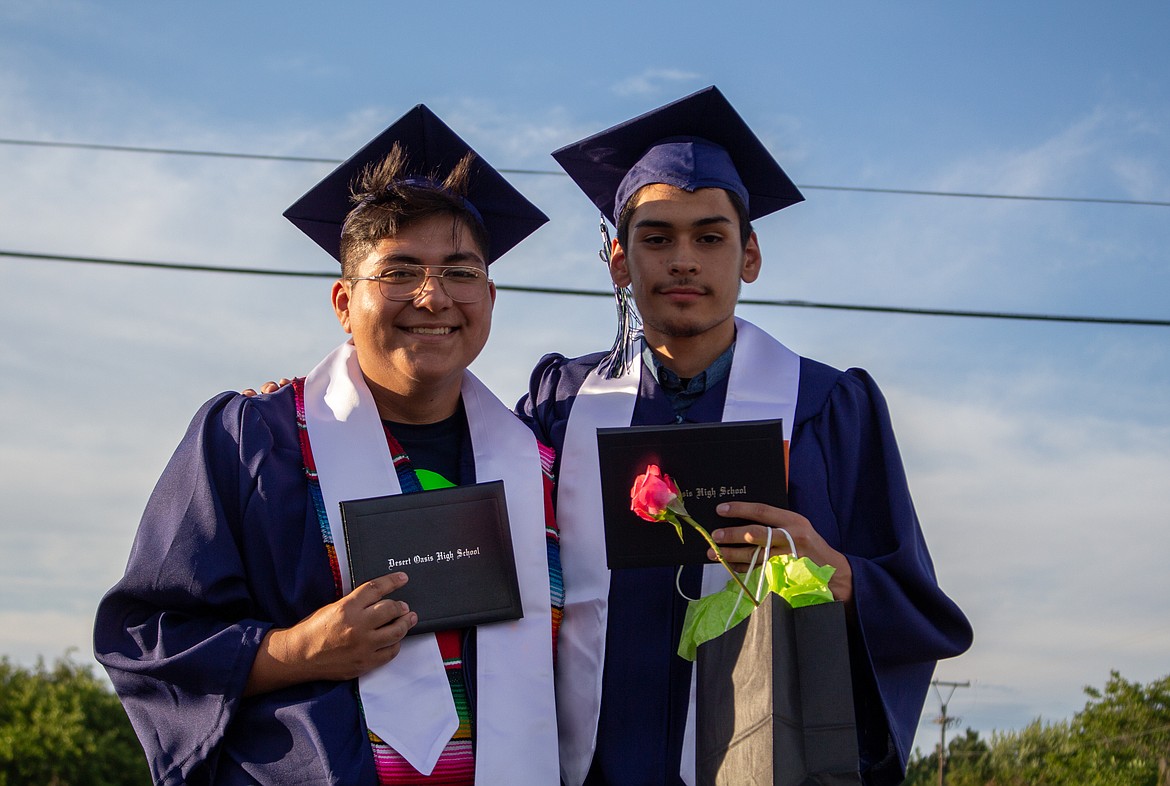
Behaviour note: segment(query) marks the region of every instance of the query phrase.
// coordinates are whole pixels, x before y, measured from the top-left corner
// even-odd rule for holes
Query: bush
[[[41,661],[31,670],[13,665],[6,656],[0,656],[0,786],[139,786],[151,782],[145,759],[128,719],[114,693],[94,675],[90,667],[76,664],[67,654],[50,669]]]

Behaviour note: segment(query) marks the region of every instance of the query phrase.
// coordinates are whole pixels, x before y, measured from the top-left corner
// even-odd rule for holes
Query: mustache
[[[681,277],[674,278],[667,282],[656,284],[652,291],[658,295],[668,290],[679,288],[683,288],[692,289],[704,295],[710,294],[711,290],[708,286],[699,282],[694,277]]]

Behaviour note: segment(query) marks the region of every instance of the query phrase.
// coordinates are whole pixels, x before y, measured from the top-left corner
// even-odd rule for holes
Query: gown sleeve
[[[306,489],[295,436],[278,439],[261,411],[288,408],[287,421],[292,422],[291,395],[281,395],[262,405],[233,394],[223,394],[206,403],[196,415],[157,484],[143,515],[124,575],[99,603],[94,632],[95,655],[109,674],[142,743],[156,783],[210,783],[232,766],[225,759],[254,760],[264,757],[262,725],[253,719],[274,716],[273,702],[286,707],[308,706],[307,695],[328,687],[304,685],[282,694],[245,699],[243,693],[259,644],[270,627],[293,625],[313,610],[335,599],[331,580],[326,562],[320,533],[306,527]],[[240,725],[253,725],[247,742],[241,735]],[[288,752],[294,745],[283,739],[278,746]]]
[[[529,390],[517,403],[514,412],[533,432],[539,442],[550,447],[556,452],[559,466],[570,411],[577,393],[589,372],[594,369],[605,353],[596,353],[571,360],[556,352],[542,356],[530,375]]]
[[[875,770],[873,782],[900,782],[936,661],[963,653],[972,643],[972,627],[956,604],[941,590],[912,501],[885,399],[868,373],[855,369],[840,373],[806,360],[802,369],[802,396],[806,377],[811,391],[797,415],[791,454],[790,499],[793,507],[809,519],[830,545],[846,555],[852,568],[854,590],[852,638],[855,689],[858,701],[859,728],[888,729],[888,735],[875,733],[871,739],[861,739],[863,756]],[[885,769],[890,773],[888,781],[879,775]]]

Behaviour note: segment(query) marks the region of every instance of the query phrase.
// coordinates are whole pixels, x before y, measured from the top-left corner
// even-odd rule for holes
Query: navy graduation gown
[[[939,589],[910,495],[883,395],[869,376],[862,370],[840,371],[803,357],[790,453],[789,499],[792,509],[807,517],[830,546],[848,556],[853,571],[854,597],[849,633],[861,766],[868,784],[900,783],[936,661],[966,651],[972,640],[971,626],[956,605]],[[674,570],[615,571],[611,580],[602,703],[597,748],[588,784],[677,784],[691,668],[676,655],[678,627],[685,604],[674,591]],[[532,374],[529,392],[516,407],[538,437],[561,453],[569,412],[580,385],[602,357],[600,353],[570,360],[556,354],[544,356]],[[632,425],[667,424],[676,420],[665,394],[644,366]],[[721,421],[727,379],[698,398],[686,415],[689,422]]]
[[[270,627],[289,627],[337,598],[330,564],[304,472],[295,419],[293,386],[253,399],[225,392],[199,410],[150,497],[123,577],[100,602],[95,623],[95,656],[108,672],[145,749],[156,784],[314,783],[373,784],[378,783],[366,730],[352,682],[312,682],[245,699],[243,692],[259,643]]]

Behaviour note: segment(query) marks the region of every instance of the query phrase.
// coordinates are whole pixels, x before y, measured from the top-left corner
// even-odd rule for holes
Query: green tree
[[[1126,681],[1115,670],[1103,688],[1087,687],[1088,703],[1071,720],[1047,723],[1038,719],[1019,731],[993,733],[989,744],[984,744],[972,730],[949,743],[946,783],[950,786],[1170,786],[1170,675],[1148,684]],[[909,786],[932,786],[937,783],[937,752],[912,758],[905,783]]]
[[[41,660],[33,670],[13,665],[7,657],[0,657],[0,786],[137,786],[150,783],[150,776],[143,754],[129,722],[116,696],[94,676],[90,667],[78,665],[66,655],[49,670]]]
[[[1073,718],[1070,731],[1077,748],[1076,765],[1081,771],[1093,773],[1096,779],[1091,783],[1106,786],[1165,786],[1170,780],[1167,770],[1170,757],[1170,675],[1145,685],[1123,679],[1117,671],[1113,671],[1103,690],[1088,687],[1084,690],[1090,698],[1084,709]]]
[[[1087,786],[1087,781],[1070,779],[1067,764],[1070,756],[1075,752],[1067,722],[1047,723],[1037,719],[1020,731],[1003,733],[993,732],[989,749],[987,786],[1056,786],[1060,784],[1083,784]]]
[[[935,751],[924,757],[917,748],[913,751],[907,763],[906,777],[901,786],[934,786],[937,782],[938,755],[937,746]]]
[[[946,781],[947,786],[984,786],[990,777],[989,762],[990,753],[988,744],[980,738],[975,730],[967,729],[964,735],[952,738],[947,744]],[[938,786],[938,754],[937,746],[934,752],[922,757],[916,750],[908,763],[904,786]]]

